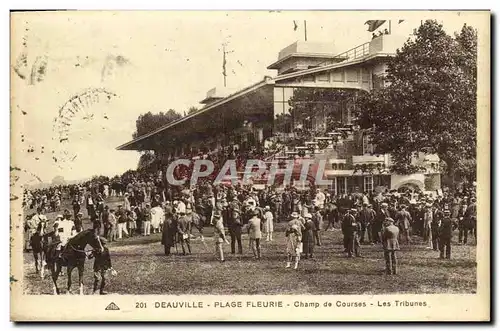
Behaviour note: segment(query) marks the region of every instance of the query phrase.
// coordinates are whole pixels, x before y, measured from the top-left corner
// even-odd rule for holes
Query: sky
[[[169,12],[153,11],[143,12],[125,11],[121,12],[101,12],[13,13],[11,20],[11,60],[13,68],[19,56],[24,53],[27,58],[27,67],[17,70],[28,76],[37,58],[45,58],[47,64],[41,80],[31,85],[11,69],[11,166],[22,168],[26,182],[50,181],[56,176],[62,176],[67,180],[83,179],[99,174],[111,176],[137,167],[139,153],[132,151],[117,151],[116,147],[130,140],[135,129],[135,121],[140,114],[150,111],[154,113],[174,109],[182,113],[192,106],[201,107],[199,103],[212,87],[222,87],[222,44],[227,43],[227,88],[238,89],[262,80],[264,76],[275,76],[276,72],[265,67],[277,60],[278,52],[295,41],[304,39],[303,20],[307,21],[307,41],[333,43],[336,51],[340,53],[370,40],[372,36],[364,22],[370,19],[391,19],[393,34],[407,35],[426,18],[438,18],[449,33],[459,30],[472,17],[461,13],[450,13],[441,17],[437,13],[357,12],[267,12]],[[54,129],[54,119],[58,116],[59,110],[71,97],[93,88],[102,88],[117,95],[107,102],[100,101],[80,111],[70,123],[67,142],[60,143],[60,133]],[[70,157],[53,158],[69,152]],[[294,30],[294,19],[298,24],[298,30]],[[397,19],[404,19],[404,23],[396,24]]]

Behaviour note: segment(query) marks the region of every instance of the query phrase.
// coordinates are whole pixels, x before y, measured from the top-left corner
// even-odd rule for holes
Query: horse
[[[93,229],[87,229],[70,238],[62,251],[61,257],[59,257],[57,251],[56,252],[57,243],[52,244],[48,249],[46,262],[51,272],[54,285],[54,295],[60,294],[60,291],[57,285],[57,280],[61,271],[63,266],[67,266],[67,275],[68,279],[67,284],[67,294],[71,294],[71,276],[72,272],[75,267],[78,269],[80,295],[83,295],[83,278],[85,262],[88,251],[84,251],[87,245],[91,246],[92,251],[102,252],[103,248],[98,233]]]
[[[44,268],[47,250],[47,243],[46,239],[47,235],[45,234],[47,225],[47,222],[40,222],[37,227],[36,231],[30,238],[30,246],[31,246],[35,264],[36,273],[39,273],[41,278],[44,279]]]

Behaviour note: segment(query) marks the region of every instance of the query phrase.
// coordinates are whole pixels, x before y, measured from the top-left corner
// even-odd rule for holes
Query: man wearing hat
[[[261,219],[258,217],[259,213],[257,209],[253,209],[252,216],[247,224],[248,228],[247,233],[248,231],[250,247],[252,248],[253,254],[255,258],[259,259],[261,258],[261,254],[260,241],[262,236],[261,231]]]
[[[235,196],[229,206],[230,213],[229,215],[228,226],[229,232],[231,239],[231,254],[235,254],[235,247],[237,242],[238,248],[238,254],[243,254],[242,249],[241,234],[243,225],[241,211],[239,202],[237,197]]]
[[[473,236],[477,241],[477,235],[476,231],[477,225],[477,215],[476,198],[472,197],[470,200],[470,202],[469,206],[468,206],[464,217],[465,221],[466,231],[467,232],[471,231]],[[468,243],[467,242],[467,238],[468,237],[464,236],[464,244]]]
[[[106,270],[112,270],[116,275],[116,271],[112,267],[110,255],[109,250],[106,245],[107,241],[104,237],[99,237],[100,241],[103,248],[102,252],[92,252],[88,259],[95,258],[93,268],[94,272],[94,276],[93,293],[96,294],[99,282],[100,280],[99,294],[102,295],[108,294],[104,290],[106,278]]]
[[[466,222],[465,218],[466,212],[468,207],[465,201],[463,201],[458,212],[458,217],[457,215],[458,220],[459,234],[458,243],[460,244],[465,243],[467,242],[468,230],[466,227]]]
[[[451,218],[451,212],[448,208],[444,212],[444,216],[440,223],[439,232],[439,242],[440,258],[442,259],[446,256],[447,260],[451,258],[451,239],[453,230],[458,226],[456,220]]]
[[[344,234],[344,246],[349,258],[352,257],[354,251],[356,257],[360,256],[359,251],[359,234],[361,230],[361,224],[356,220],[356,216],[357,210],[354,208],[348,209],[347,213],[344,217],[342,224],[342,230]]]
[[[312,219],[312,214],[310,213],[305,213],[304,216],[305,221],[304,225],[304,229],[302,232],[302,238],[304,258],[306,259],[310,257],[312,258],[313,256],[315,242],[314,244],[314,237],[315,225]]]
[[[213,216],[214,230],[214,238],[216,249],[216,255],[217,253],[220,261],[221,262],[225,262],[222,244],[224,243],[229,244],[227,240],[225,235],[225,231],[223,221],[220,213],[219,212],[215,212]]]
[[[177,220],[177,232],[178,242],[181,243],[181,244],[183,255],[186,255],[185,246],[184,248],[185,243],[187,245],[188,253],[191,254],[190,239],[190,225],[189,218],[184,214],[186,213],[180,213],[180,215],[178,219]]]
[[[389,207],[388,203],[384,202],[380,205],[381,208],[375,220],[372,228],[373,232],[373,242],[375,243],[380,242],[381,238],[381,234],[384,220],[389,217],[390,217],[390,213],[388,207]]]
[[[411,223],[412,219],[410,213],[405,209],[408,208],[404,205],[400,205],[400,211],[396,214],[397,226],[398,226],[400,230],[400,234],[405,238],[406,244],[409,244],[411,240],[410,237],[410,233]]]
[[[33,234],[35,234],[36,231],[40,222],[47,222],[47,218],[46,216],[42,214],[43,208],[41,207],[37,207],[37,210],[35,215],[34,215],[29,219],[27,221],[25,225],[25,230],[28,234],[27,238],[28,242]]]
[[[64,210],[64,217],[60,221],[56,220],[57,224],[57,231],[59,238],[60,242],[56,248],[57,256],[61,256],[64,249],[69,239],[73,237],[76,233],[75,226],[74,222],[70,219],[71,215],[68,210]],[[60,216],[62,215],[57,215]]]
[[[117,221],[117,225],[118,239],[122,239],[123,234],[124,232],[127,237],[129,237],[129,234],[126,227],[128,220],[128,216],[125,209],[124,210],[122,205],[119,205],[116,213]]]
[[[367,203],[363,203],[363,208],[360,212],[359,214],[359,218],[358,218],[361,224],[360,241],[362,245],[365,241],[365,234],[366,232],[368,238],[368,242],[371,243],[372,241],[373,233],[372,228],[373,224],[376,214],[374,210],[372,209],[372,205]]]
[[[394,225],[394,220],[388,217],[384,221],[384,227],[382,231],[382,242],[384,250],[384,256],[386,264],[386,273],[390,275],[391,274],[397,275],[397,264],[396,251],[400,249],[398,240],[399,234],[399,228]]]
[[[427,202],[425,206],[424,217],[423,215],[424,229],[424,242],[427,242],[427,249],[432,249],[433,238],[432,237],[432,231],[431,229],[433,220],[433,216],[432,207],[431,203]]]
[[[149,203],[147,203],[146,206],[142,212],[143,212],[143,235],[145,236],[149,236],[151,231],[151,224],[152,216],[151,207]]]
[[[272,235],[273,237],[274,226],[273,222],[274,218],[273,214],[271,210],[270,206],[265,206],[264,213],[264,225],[263,229],[266,236],[266,241],[271,241],[273,240]]]
[[[315,227],[314,234],[316,245],[320,246],[322,245],[321,238],[321,232],[324,228],[322,209],[318,207],[314,207],[314,212],[312,215],[312,219],[314,223]]]
[[[82,221],[83,214],[82,212],[78,212],[76,216],[74,221],[75,227],[76,232],[78,233],[82,231],[83,231],[83,219]],[[99,224],[98,228],[100,229],[99,218],[96,216],[94,216],[94,221],[92,222],[95,223]],[[94,224],[94,228],[96,228],[95,224]]]

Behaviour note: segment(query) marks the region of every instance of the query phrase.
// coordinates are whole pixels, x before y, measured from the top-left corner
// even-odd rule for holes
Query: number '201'
[[[136,304],[135,308],[147,308],[146,302],[136,302]]]

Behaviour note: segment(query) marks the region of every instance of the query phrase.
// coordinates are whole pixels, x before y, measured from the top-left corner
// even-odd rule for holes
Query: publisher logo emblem
[[[113,302],[112,302],[104,309],[107,310],[120,310],[120,308]]]

